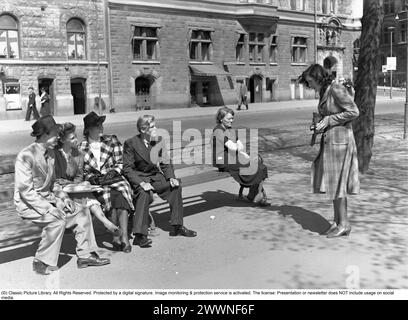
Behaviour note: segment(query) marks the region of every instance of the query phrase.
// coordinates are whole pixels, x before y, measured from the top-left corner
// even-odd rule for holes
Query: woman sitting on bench
[[[216,117],[217,124],[213,131],[212,141],[213,157],[213,165],[221,171],[229,172],[232,177],[241,185],[239,196],[242,199],[242,189],[249,186],[248,200],[259,206],[265,206],[269,205],[266,199],[266,195],[263,186],[263,182],[268,176],[267,168],[263,163],[262,159],[258,154],[255,159],[251,160],[249,155],[244,152],[244,146],[237,136],[236,130],[232,129],[232,123],[234,119],[234,111],[227,107],[223,107],[218,110]]]

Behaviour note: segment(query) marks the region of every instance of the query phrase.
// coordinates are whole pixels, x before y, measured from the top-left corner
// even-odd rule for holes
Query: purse
[[[111,170],[105,175],[100,176],[98,180],[99,180],[99,184],[103,186],[106,185],[111,185],[118,182],[123,181],[123,178],[121,174],[114,170]]]

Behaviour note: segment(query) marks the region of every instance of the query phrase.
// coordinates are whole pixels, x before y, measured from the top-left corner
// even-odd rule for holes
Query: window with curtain
[[[307,38],[303,37],[292,37],[292,62],[295,63],[306,63],[307,57]]]
[[[278,44],[277,43],[277,38],[279,38],[275,35],[271,35],[271,41],[269,55],[269,59],[270,63],[277,63],[277,48]]]
[[[67,25],[67,29],[68,47],[67,46],[68,54],[68,59],[79,60],[86,59],[86,38],[85,25],[81,20],[77,18],[73,18],[68,21]]]
[[[245,40],[245,34],[240,34],[237,44],[236,49],[236,61],[240,62],[244,61]]]
[[[395,0],[384,0],[384,14],[390,14],[395,13]]]
[[[212,46],[211,31],[205,30],[192,30],[191,34],[190,45],[190,49],[189,56],[190,60],[203,61],[210,61],[211,59]]]
[[[5,14],[0,16],[0,58],[7,59],[19,59],[19,47],[18,28],[18,24],[16,19],[10,15]]]
[[[133,60],[159,60],[159,52],[158,27],[150,27],[134,26],[133,29],[132,47],[133,53]]]

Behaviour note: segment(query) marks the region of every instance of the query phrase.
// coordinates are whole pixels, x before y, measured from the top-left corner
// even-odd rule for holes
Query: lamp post
[[[390,32],[390,57],[392,57],[392,52],[393,36],[393,29],[394,31],[395,27],[389,27],[388,29]],[[393,88],[392,79],[393,79],[392,76],[393,74],[391,69],[390,71],[390,99],[392,99],[392,86]]]

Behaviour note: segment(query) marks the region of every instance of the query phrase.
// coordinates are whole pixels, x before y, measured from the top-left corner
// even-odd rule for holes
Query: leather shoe
[[[112,245],[113,246],[112,249],[114,251],[120,251],[122,250],[122,246],[121,243],[115,242],[113,242]]]
[[[197,236],[197,232],[190,230],[183,226],[174,226],[174,229],[171,233],[170,231],[170,236],[178,236],[193,237]]]
[[[147,237],[146,235],[138,234],[136,234],[134,239],[133,241],[133,245],[137,245],[142,248],[147,247],[148,247],[152,244],[152,240],[148,238]]]
[[[122,243],[121,246],[123,252],[126,253],[130,253],[132,249],[131,245],[130,244],[126,245],[125,243]]]
[[[38,274],[44,275],[48,275],[51,273],[49,269],[48,270],[48,265],[39,260],[35,259],[33,262],[33,271],[34,271]]]
[[[78,258],[77,263],[77,267],[80,268],[85,268],[91,266],[101,266],[105,265],[110,264],[110,259],[106,258],[100,258],[97,254],[93,252],[90,257],[86,258]]]

